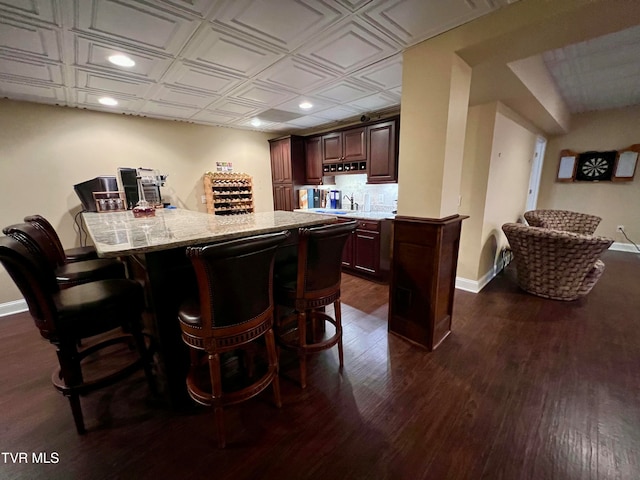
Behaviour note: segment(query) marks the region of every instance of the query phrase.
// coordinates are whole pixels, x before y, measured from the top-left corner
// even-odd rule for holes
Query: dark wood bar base
[[[411,217],[397,216],[393,222],[394,227],[391,267],[391,277],[389,293],[389,331],[425,348],[432,351],[448,336],[451,330],[451,325],[457,263],[462,220],[469,217],[458,215],[441,219],[427,219]]]

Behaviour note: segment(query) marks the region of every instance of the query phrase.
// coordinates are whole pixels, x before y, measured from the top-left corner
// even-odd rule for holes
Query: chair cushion
[[[75,286],[61,290],[53,296],[54,302],[58,312],[56,327],[59,332],[79,338],[83,338],[101,333],[117,327],[128,321],[137,321],[144,307],[144,296],[142,286],[135,281],[124,279],[107,279]]]
[[[98,259],[97,252],[93,246],[87,246],[81,247],[72,248],[64,250],[67,262],[75,262],[89,260]]]
[[[179,321],[187,325],[194,327],[200,326],[202,322],[201,320],[200,307],[198,299],[194,297],[190,297],[181,304],[178,314]]]
[[[56,279],[61,284],[70,284],[74,285],[96,280],[111,279],[119,278],[121,279],[125,278],[125,271],[124,264],[118,260],[110,259],[95,259],[65,264],[56,269]]]

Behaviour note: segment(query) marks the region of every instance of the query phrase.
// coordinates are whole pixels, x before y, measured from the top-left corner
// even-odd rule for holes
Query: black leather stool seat
[[[180,309],[178,313],[179,321],[189,326],[194,327],[200,327],[202,324],[202,317],[201,317],[199,301],[195,298],[188,298],[180,305]]]
[[[66,288],[88,282],[110,278],[125,278],[125,265],[116,259],[97,259],[73,262],[68,262],[60,243],[35,222],[26,222],[21,224],[12,225],[3,229],[4,233],[20,242],[46,267],[54,270],[57,281],[61,288]]]
[[[84,284],[61,290],[52,297],[58,312],[57,327],[59,331],[68,332],[81,338],[95,335],[118,327],[121,323],[122,318],[140,315],[144,307],[142,286],[136,282],[124,279],[108,279]]]
[[[56,280],[61,284],[76,285],[97,280],[110,279],[125,279],[125,268],[124,263],[110,259],[94,259],[64,264],[55,270]]]
[[[77,247],[66,249],[64,250],[67,262],[75,262],[96,259],[98,258],[97,252],[93,246],[86,246],[82,247]]]

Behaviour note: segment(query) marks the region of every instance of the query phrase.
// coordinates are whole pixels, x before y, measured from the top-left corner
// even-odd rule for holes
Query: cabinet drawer
[[[380,222],[376,221],[362,220],[358,220],[357,229],[360,229],[374,231],[379,231],[380,227]]]

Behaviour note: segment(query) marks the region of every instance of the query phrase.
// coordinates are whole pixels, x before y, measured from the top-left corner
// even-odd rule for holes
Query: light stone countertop
[[[267,212],[228,216],[218,216],[211,214],[180,209],[157,209],[155,217],[135,218],[132,211],[95,213],[86,211],[82,214],[89,234],[100,257],[114,257],[124,255],[138,254],[226,240],[254,235],[335,222],[335,216],[312,213],[281,211]]]
[[[293,211],[317,215],[332,215],[341,218],[348,218],[368,220],[378,220],[393,219],[395,218],[395,214],[387,212],[366,212],[359,210],[340,209],[318,208],[313,208],[309,209],[296,209]],[[347,212],[345,213],[333,213],[335,212]]]

